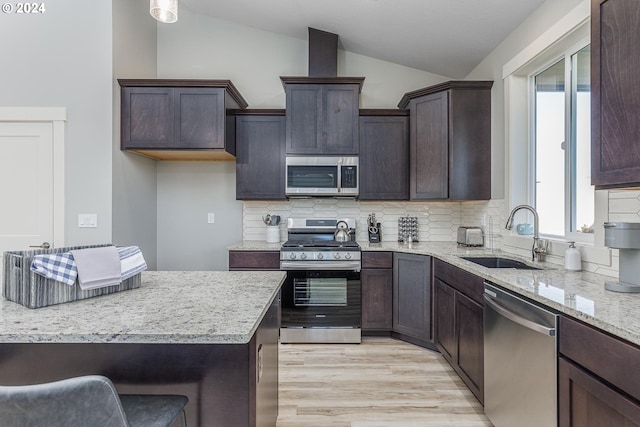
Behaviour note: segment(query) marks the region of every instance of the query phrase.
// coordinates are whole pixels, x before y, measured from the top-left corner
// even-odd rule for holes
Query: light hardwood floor
[[[279,414],[277,427],[433,427],[437,426],[476,427],[493,426],[483,414],[483,408],[440,354],[413,345],[389,338],[364,338],[362,344],[281,344],[279,348]]]

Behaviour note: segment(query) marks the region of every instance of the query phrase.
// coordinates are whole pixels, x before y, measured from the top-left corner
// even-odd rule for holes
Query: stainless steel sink
[[[541,268],[534,267],[520,261],[515,260],[507,258],[499,257],[461,257],[461,258],[488,268],[508,268],[528,270],[541,270]]]

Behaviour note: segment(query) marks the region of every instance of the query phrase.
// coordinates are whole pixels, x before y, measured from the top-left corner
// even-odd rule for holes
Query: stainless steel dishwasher
[[[485,412],[495,427],[538,427],[557,426],[557,343],[556,336],[557,314],[485,282],[484,297],[485,301],[484,322],[484,402]]]

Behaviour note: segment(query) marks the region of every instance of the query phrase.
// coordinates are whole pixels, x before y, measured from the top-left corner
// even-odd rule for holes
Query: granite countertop
[[[216,271],[193,272],[165,271],[142,272],[142,283],[140,288],[73,302],[35,309],[30,309],[16,303],[5,300],[0,302],[0,343],[110,343],[244,344],[249,342],[279,290],[285,278],[285,272],[238,272]]]
[[[227,247],[227,249],[231,251],[235,250],[242,251],[280,251],[281,247],[284,242],[274,243],[268,243],[264,241],[253,241],[248,240],[239,242]]]
[[[377,244],[366,242],[359,242],[363,251],[388,251],[429,255],[470,272],[504,288],[508,289],[558,311],[634,343],[640,346],[640,294],[621,293],[605,290],[603,282],[616,280],[610,277],[587,272],[571,272],[564,270],[563,266],[550,263],[532,264],[530,260],[506,252],[492,253],[487,248],[470,248],[458,247],[455,242],[424,242],[414,243],[410,246],[395,242],[384,242]],[[509,257],[543,268],[539,270],[490,269],[460,258],[462,256],[488,256]],[[246,241],[232,245],[229,250],[279,250],[279,246],[256,241]]]

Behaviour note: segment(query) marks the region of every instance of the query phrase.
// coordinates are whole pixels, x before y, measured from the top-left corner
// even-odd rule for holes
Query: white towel
[[[122,282],[120,256],[115,246],[102,247],[76,250],[70,251],[74,258],[78,271],[78,282],[82,290],[94,289],[109,286],[116,285]]]
[[[121,265],[121,275],[123,281],[147,269],[147,265],[140,249],[138,246],[130,246],[126,247],[118,248]]]

